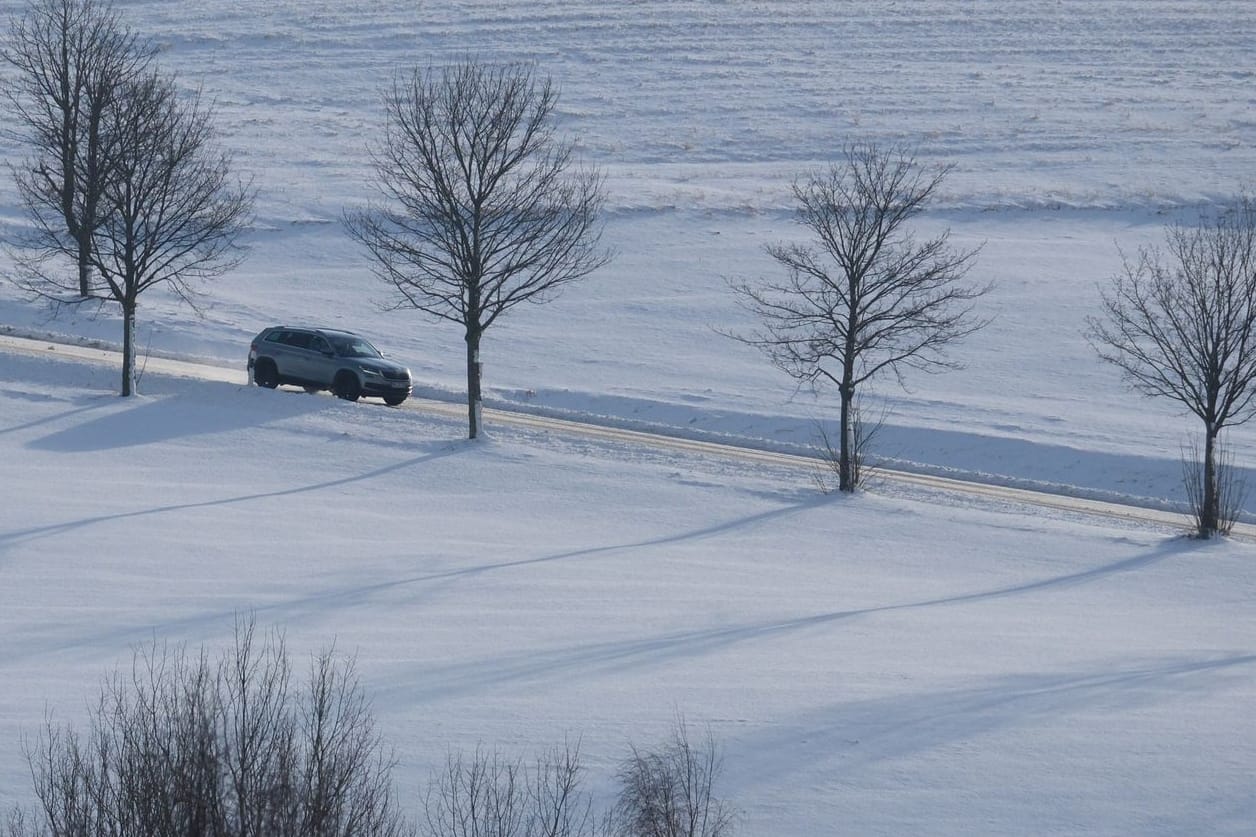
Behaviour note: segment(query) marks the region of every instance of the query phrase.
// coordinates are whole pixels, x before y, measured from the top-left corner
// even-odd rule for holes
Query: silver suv
[[[411,375],[407,368],[386,358],[366,339],[354,333],[334,329],[272,326],[259,333],[251,343],[247,367],[251,380],[259,386],[272,389],[281,384],[301,385],[308,392],[329,390],[342,399],[355,401],[362,396],[378,396],[391,406],[400,405],[411,394]]]

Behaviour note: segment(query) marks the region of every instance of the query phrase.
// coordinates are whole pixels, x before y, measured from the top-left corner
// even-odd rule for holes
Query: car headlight
[[[370,377],[382,377],[382,373],[380,371],[370,368],[362,367],[361,371],[365,376]]]

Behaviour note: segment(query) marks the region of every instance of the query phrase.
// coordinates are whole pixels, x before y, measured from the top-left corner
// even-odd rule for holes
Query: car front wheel
[[[340,372],[335,378],[333,384],[333,391],[336,396],[342,399],[350,401],[357,401],[361,394],[361,389],[356,376],[349,372]]]
[[[389,406],[398,406],[406,400],[408,396],[407,394],[399,394],[397,395],[387,395],[383,396],[384,402]]]

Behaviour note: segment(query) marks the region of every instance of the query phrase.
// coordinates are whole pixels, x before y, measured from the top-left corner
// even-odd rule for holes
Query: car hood
[[[403,365],[387,359],[375,358],[357,358],[353,360],[361,367],[381,372],[391,372],[397,374],[403,374],[409,377],[409,370]]]

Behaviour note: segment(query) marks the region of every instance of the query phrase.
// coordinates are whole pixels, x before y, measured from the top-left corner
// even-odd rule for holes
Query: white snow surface
[[[726,759],[720,790],[742,812],[741,834],[1249,834],[1256,830],[1256,558],[1250,546],[886,485],[847,499],[820,494],[812,473],[490,425],[488,438],[469,444],[463,423],[415,410],[145,373],[136,399],[117,399],[117,371],[52,357],[4,356],[0,382],[0,806],[31,796],[20,740],[52,716],[81,722],[100,679],[154,638],[222,647],[239,613],[283,630],[299,656],[332,643],[355,654],[382,730],[399,749],[398,789],[416,808],[423,782],[450,750],[484,746],[525,757],[579,737],[593,790],[604,802],[625,748],[660,741],[678,713],[716,736]],[[1084,340],[1085,321],[1122,257],[1246,186],[1256,160],[1256,4],[1240,0],[740,2],[233,2],[118,2],[130,22],[162,44],[161,62],[215,101],[221,140],[259,191],[247,262],[206,288],[201,316],[156,293],[140,303],[140,340],[147,354],[243,366],[250,336],[276,321],[320,323],[360,330],[413,370],[419,395],[457,401],[463,384],[461,333],[408,311],[383,311],[390,297],[341,227],[342,211],[370,198],[368,145],[380,130],[382,92],[396,71],[466,57],[533,61],[561,85],[560,126],[608,176],[607,239],[616,260],[548,305],[516,310],[487,334],[485,378],[490,404],[787,450],[802,450],[835,412],[835,393],[804,394],[755,352],[719,334],[752,325],[728,292],[727,280],[774,275],[763,244],[805,235],[790,219],[789,182],[857,139],[910,144],[925,162],[957,166],[920,232],[950,231],[956,246],[983,246],[972,278],[994,283],[983,303],[994,322],[954,351],[962,371],[878,383],[864,407],[887,414],[876,452],[898,466],[1168,507],[1180,502],[1180,453],[1197,429],[1179,410],[1131,394]],[[49,313],[0,280],[0,323],[15,333],[116,346],[121,333],[115,310]],[[1240,475],[1256,476],[1256,435],[1239,427],[1228,438]],[[12,188],[0,190],[0,224],[22,224]]]

